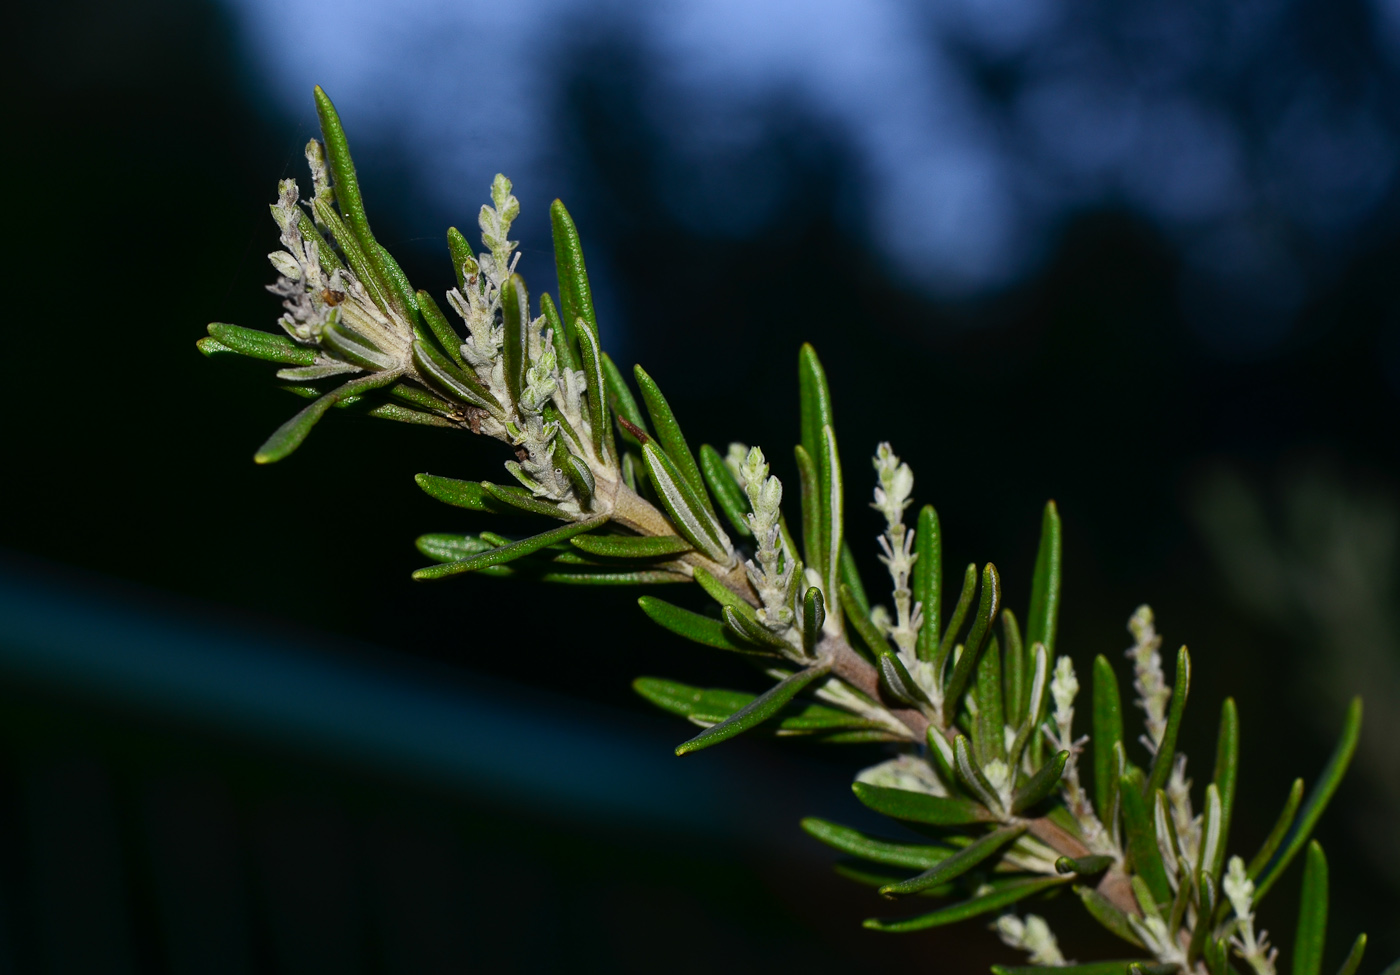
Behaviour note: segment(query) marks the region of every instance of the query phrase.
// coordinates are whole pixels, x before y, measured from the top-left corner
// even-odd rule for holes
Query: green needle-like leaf
[[[597,516],[587,520],[573,523],[455,562],[422,568],[413,573],[413,578],[419,580],[432,580],[492,566],[504,564],[534,553],[557,543],[566,541],[575,535],[595,529],[608,521],[606,516]]]
[[[728,539],[710,512],[666,454],[653,441],[643,445],[643,459],[652,484],[678,532],[713,561],[728,565],[731,558]]]
[[[470,262],[475,262],[472,246],[455,226],[448,228],[446,236],[449,252],[454,268],[458,289],[465,293],[468,286],[464,273],[464,267]]]
[[[1005,721],[1004,713],[1000,647],[996,636],[992,635],[987,649],[981,656],[976,669],[977,712],[973,723],[974,741],[979,761],[985,764],[995,760],[1005,761],[1006,756]]]
[[[439,350],[427,343],[415,341],[412,348],[413,360],[421,375],[432,385],[444,394],[455,398],[461,402],[484,409],[499,419],[504,419],[504,413],[492,394],[486,389],[471,370],[459,368]]]
[[[1027,669],[1031,661],[1023,644],[1019,626],[1012,610],[1004,609],[1001,614],[1003,635],[1005,642],[1002,665],[1004,696],[1005,721],[1008,726],[1019,727],[1024,720],[1029,690],[1027,683]]]
[[[989,809],[998,814],[1004,812],[1000,797],[988,779],[973,755],[969,741],[965,736],[959,735],[954,740],[955,765],[958,777],[965,788]]]
[[[843,480],[834,430],[829,424],[820,430],[820,453],[816,458],[819,481],[822,492],[820,532],[823,548],[823,563],[825,571],[824,592],[839,593],[840,566],[843,543],[844,496]],[[835,624],[841,630],[841,615],[836,615]]]
[[[595,555],[610,558],[645,559],[659,558],[690,551],[692,547],[685,539],[673,535],[653,536],[596,535],[580,535],[571,539],[571,544],[583,551]]]
[[[942,583],[942,541],[941,528],[936,510],[930,505],[926,505],[920,510],[916,526],[915,543],[916,558],[912,574],[913,599],[921,604],[923,621],[918,634],[917,651],[920,660],[931,661],[936,657],[940,636]]]
[[[1342,966],[1338,971],[1338,975],[1355,975],[1363,958],[1368,939],[1367,935],[1363,933],[1356,938]]]
[[[289,337],[223,323],[209,323],[208,334],[222,345],[242,355],[266,361],[290,365],[310,366],[317,360],[316,348],[296,345]]]
[[[435,533],[422,535],[416,541],[416,547],[422,554],[439,562],[457,561],[494,548],[491,543],[472,535],[450,534]]]
[[[429,292],[419,290],[416,295],[422,317],[442,350],[461,371],[468,368],[461,355],[462,340]]]
[[[513,403],[520,404],[528,363],[529,333],[530,320],[528,294],[523,279],[517,274],[512,274],[501,289],[501,302],[503,329],[502,360],[506,387]]]
[[[825,585],[826,574],[821,534],[821,495],[819,474],[814,460],[804,447],[798,445],[794,450],[801,491],[803,538],[803,554],[806,564],[816,572]]]
[[[954,666],[952,673],[945,688],[944,704],[945,712],[951,712],[957,707],[963,692],[967,687],[992,631],[992,625],[999,611],[1001,598],[999,577],[995,566],[988,562],[983,570],[979,605],[962,654]]]
[[[545,320],[546,328],[552,332],[554,345],[561,373],[566,370],[577,371],[582,369],[576,334],[571,328],[567,328],[550,294],[544,291],[539,298],[539,309]],[[609,376],[609,385],[611,393],[611,376]]]
[[[1255,902],[1259,903],[1310,836],[1312,830],[1337,788],[1354,753],[1359,736],[1362,717],[1362,706],[1360,697],[1353,699],[1348,710],[1341,738],[1278,852],[1261,873],[1256,885]]]
[[[1064,875],[1073,874],[1083,877],[1102,873],[1114,864],[1114,857],[1105,855],[1088,855],[1078,858],[1063,856],[1057,858],[1055,865],[1057,873]]]
[[[1144,947],[1129,923],[1125,914],[1103,895],[1091,888],[1077,885],[1074,890],[1083,903],[1088,913],[1106,929],[1119,938],[1137,947]]]
[[[865,615],[869,616],[871,609],[868,597],[866,593],[855,562],[854,555],[848,542],[843,541],[840,558],[839,575],[841,584],[850,589],[857,603]]]
[[[1107,817],[1112,809],[1118,785],[1118,771],[1113,754],[1114,746],[1121,743],[1123,738],[1123,720],[1117,678],[1107,658],[1099,654],[1093,664],[1093,700],[1092,747],[1094,762],[1095,806],[1100,816]]]
[[[621,372],[611,358],[605,352],[602,356],[602,364],[606,383],[608,404],[615,414],[623,418],[645,433],[648,429],[645,418]],[[628,433],[629,440],[640,446],[640,442]]]
[[[813,656],[820,641],[825,619],[825,605],[821,590],[817,587],[813,586],[808,588],[803,600],[803,634],[804,650],[809,656]]]
[[[634,681],[634,690],[657,706],[702,725],[717,725],[755,700],[755,695],[737,691],[698,688],[672,681],[643,677]],[[803,736],[819,736],[825,742],[837,740],[843,735],[869,734],[876,727],[867,720],[837,709],[810,702],[792,701],[781,709],[763,730],[770,730],[780,737]]]
[[[1012,881],[987,893],[928,914],[905,919],[867,919],[863,926],[869,929],[894,933],[917,931],[958,922],[976,916],[1001,909],[1040,892],[1052,889],[1067,882],[1064,878],[1053,877],[1049,878],[1034,878]]]
[[[801,826],[809,834],[829,846],[868,861],[893,866],[926,870],[948,859],[955,851],[947,847],[924,845],[913,845],[871,837],[852,828],[817,818],[809,817],[801,820]]]
[[[1028,827],[1024,824],[1001,827],[987,834],[913,878],[884,886],[878,892],[884,896],[891,896],[917,894],[930,888],[947,883],[963,875],[998,852],[1023,834]]]
[[[1304,779],[1298,778],[1292,784],[1289,794],[1277,820],[1258,851],[1248,865],[1247,874],[1251,880],[1255,878],[1278,849],[1293,822],[1302,798],[1304,787]]]
[[[785,678],[723,721],[707,729],[700,734],[678,746],[675,751],[678,756],[689,754],[712,746],[753,728],[771,717],[803,689],[829,672],[829,665],[822,664],[804,669]]]
[[[834,424],[830,392],[824,369],[814,348],[805,342],[799,353],[799,380],[801,443],[803,448],[815,462],[822,452],[822,428]],[[808,562],[813,563],[809,555]]]
[[[715,518],[715,512],[710,504],[704,481],[694,457],[667,401],[654,381],[639,364],[633,371],[660,445],[702,504],[711,518]]]
[[[594,451],[604,453],[609,429],[607,419],[607,386],[603,366],[603,354],[596,328],[585,319],[581,317],[574,320],[587,391],[585,396]]]
[[[841,606],[859,636],[874,656],[891,653],[891,647],[869,616],[863,613],[850,587],[842,586],[838,590]]]
[[[867,807],[892,818],[923,824],[949,826],[994,821],[996,817],[982,805],[967,799],[939,797],[913,791],[871,785],[857,781],[851,786],[857,798]]]
[[[579,234],[572,218],[562,202],[556,199],[551,205],[550,212],[556,266],[560,296],[560,313],[569,328],[577,329],[577,320],[581,319],[589,325],[596,340],[598,328]]]
[[[933,662],[934,672],[941,675],[945,663],[950,655],[972,605],[977,595],[977,569],[975,563],[970,563],[965,569],[963,585],[946,629],[938,646]]]
[[[751,537],[752,533],[746,518],[750,508],[748,500],[732,473],[717,450],[709,444],[703,444],[700,449],[699,465],[705,482],[718,505],[736,534],[742,537]]]
[[[1031,644],[1038,642],[1044,643],[1053,658],[1061,588],[1061,567],[1062,563],[1061,522],[1054,500],[1046,504],[1043,515],[1041,537],[1036,559],[1032,583],[1030,607],[1028,614],[1026,639]]]
[[[347,328],[334,322],[328,322],[322,327],[321,342],[337,359],[354,364],[368,370],[379,371],[393,369],[398,361],[396,357],[386,354],[371,342]]]
[[[282,460],[297,449],[312,429],[331,407],[344,400],[392,384],[400,377],[394,372],[385,372],[354,380],[320,397],[283,424],[269,437],[254,456],[255,462],[261,464],[273,463]]]
[[[639,599],[638,604],[648,617],[664,628],[691,641],[704,645],[739,653],[754,654],[754,649],[748,645],[736,642],[729,637],[723,622],[682,608],[652,596],[644,596]],[[764,651],[763,656],[773,656]]]
[[[1328,867],[1321,845],[1315,839],[1309,843],[1305,862],[1298,919],[1292,959],[1292,975],[1321,975],[1328,911]]]
[[[1011,810],[1014,814],[1019,814],[1031,808],[1054,792],[1058,785],[1069,756],[1068,751],[1060,751],[1040,768],[1014,795]]]
[[[1177,738],[1189,691],[1190,675],[1190,656],[1186,647],[1182,646],[1178,651],[1174,683],[1166,728],[1153,762],[1145,788],[1145,795],[1149,796],[1165,786],[1173,763]]]
[[[537,498],[523,488],[511,486],[504,486],[482,481],[481,486],[490,496],[499,502],[527,513],[564,520],[572,520],[572,516],[555,505]]]
[[[485,489],[480,482],[460,480],[432,475],[424,473],[415,476],[415,481],[422,490],[436,500],[458,507],[480,512],[499,513],[503,507]]]
[[[1214,877],[1222,877],[1238,777],[1239,735],[1239,726],[1237,709],[1233,698],[1226,698],[1222,705],[1222,709],[1213,781],[1220,793],[1221,812],[1219,837],[1213,862],[1205,865]]]
[[[758,620],[751,609],[747,613],[730,606],[726,606],[721,609],[721,614],[727,626],[740,637],[759,647],[765,647],[784,653],[792,653],[794,648],[785,640],[770,630]]]
[[[1172,896],[1155,831],[1153,817],[1133,776],[1125,775],[1120,779],[1119,796],[1121,802],[1126,845],[1134,870],[1145,882],[1156,904],[1164,908],[1171,903]]]

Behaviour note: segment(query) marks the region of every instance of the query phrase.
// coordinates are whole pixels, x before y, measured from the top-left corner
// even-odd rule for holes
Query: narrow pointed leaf
[[[785,678],[748,704],[721,722],[709,728],[676,748],[676,755],[681,756],[710,747],[737,735],[754,727],[771,717],[805,687],[827,674],[830,669],[828,665],[817,665],[797,672]]]
[[[714,561],[727,565],[731,556],[727,537],[668,456],[653,441],[643,445],[643,458],[651,481],[676,530],[698,549]]]
[[[599,516],[583,521],[572,523],[456,562],[422,568],[413,573],[413,579],[424,580],[436,579],[510,562],[536,552],[581,533],[595,529],[608,521],[606,516]]]
[[[446,235],[450,255],[454,268],[454,272],[459,290],[465,293],[468,285],[464,273],[466,263],[476,261],[471,245],[456,227],[449,227]]]
[[[1030,607],[1028,614],[1026,640],[1031,644],[1043,642],[1053,657],[1061,587],[1061,522],[1055,502],[1051,501],[1046,504],[1043,515],[1041,537],[1036,559],[1032,585]]]
[[[621,372],[610,357],[605,353],[601,356],[607,389],[608,404],[616,415],[626,418],[632,424],[645,432],[647,428],[644,416],[623,377]]]
[[[652,596],[644,596],[639,599],[639,605],[649,618],[664,628],[696,643],[729,651],[750,654],[754,653],[753,648],[730,639],[723,622],[682,608]]]
[[[1099,654],[1093,664],[1093,715],[1091,744],[1094,762],[1095,806],[1101,816],[1106,816],[1112,808],[1118,785],[1118,771],[1113,755],[1114,746],[1121,743],[1123,738],[1123,719],[1117,678],[1107,658]]]
[[[915,544],[916,559],[912,574],[913,598],[921,604],[923,621],[918,634],[917,651],[920,660],[931,661],[936,657],[940,636],[942,585],[942,541],[941,528],[936,510],[930,505],[925,505],[920,511],[916,525]]]
[[[572,516],[551,503],[535,497],[530,492],[518,487],[497,485],[493,483],[482,481],[482,487],[494,499],[506,505],[528,513],[564,520],[572,520]]]
[[[990,638],[988,647],[977,664],[976,675],[977,712],[973,722],[974,740],[979,761],[985,764],[995,760],[1005,761],[1006,756],[1005,723],[1001,666],[1002,659],[999,643],[994,633]]]
[[[818,587],[813,586],[808,588],[803,601],[803,627],[804,649],[809,656],[814,655],[821,636],[825,619],[825,606],[821,591]]]
[[[573,372],[582,369],[575,333],[566,327],[552,298],[549,293],[545,292],[540,294],[539,303],[540,314],[545,318],[545,326],[553,334],[553,346],[556,352],[561,373],[565,371]],[[609,389],[611,394],[611,376],[609,376]]]
[[[418,550],[426,556],[440,562],[448,562],[457,561],[495,548],[491,543],[472,535],[434,533],[420,536],[415,543]]]
[[[457,423],[437,415],[409,408],[396,403],[384,403],[366,411],[367,416],[407,423],[453,429],[460,429]]]
[[[572,218],[562,202],[556,199],[551,205],[550,212],[553,241],[560,296],[560,310],[563,320],[576,329],[576,320],[581,319],[589,325],[596,340],[598,328],[579,234]]]
[[[1278,849],[1293,822],[1302,799],[1304,788],[1304,779],[1298,778],[1293,782],[1288,796],[1277,820],[1258,851],[1248,865],[1247,874],[1251,880],[1255,878]]]
[[[954,753],[956,770],[962,785],[983,804],[990,810],[998,814],[1003,812],[1001,800],[973,755],[969,741],[965,736],[959,735],[954,739]]]
[[[799,380],[801,444],[811,458],[819,459],[822,449],[822,427],[834,424],[829,387],[824,369],[813,347],[809,344],[803,344],[799,354]]]
[[[1019,728],[1008,754],[1008,762],[1012,768],[1018,768],[1025,748],[1031,738],[1042,725],[1044,705],[1048,683],[1048,654],[1043,644],[1036,644],[1032,649],[1031,677],[1027,696],[1026,713],[1020,723]]]
[[[752,533],[746,518],[749,508],[748,501],[734,476],[716,449],[708,444],[703,444],[700,449],[699,465],[706,485],[735,533],[742,537],[751,537]]]
[[[801,826],[810,835],[829,846],[867,861],[893,866],[924,870],[932,867],[952,856],[956,851],[947,847],[909,844],[875,838],[848,827],[817,818],[809,817],[801,820]]]
[[[1303,877],[1298,920],[1294,942],[1292,971],[1293,975],[1321,975],[1328,911],[1328,866],[1321,846],[1314,840],[1308,844]]]
[[[579,535],[570,540],[572,545],[589,554],[611,558],[650,559],[679,554],[691,550],[693,546],[678,536]]]
[[[321,337],[322,344],[337,358],[354,364],[368,370],[380,371],[392,369],[399,364],[395,357],[385,353],[368,340],[347,328],[334,322],[328,322],[323,327]]]
[[[751,615],[755,613],[754,608],[735,592],[727,587],[717,578],[700,566],[695,566],[693,570],[695,582],[714,600],[722,606],[730,607],[742,613]]]
[[[765,647],[777,651],[790,654],[794,649],[791,644],[770,630],[759,621],[752,611],[744,612],[730,606],[726,606],[720,611],[725,623],[733,633],[759,647]]]
[[[1206,865],[1215,877],[1223,877],[1223,868],[1238,778],[1239,726],[1237,709],[1233,698],[1226,698],[1222,705],[1222,709],[1213,781],[1220,793],[1221,811],[1220,835],[1213,862]]]
[[[1132,776],[1124,776],[1120,779],[1119,796],[1122,806],[1126,845],[1135,873],[1143,879],[1157,905],[1165,906],[1171,903],[1171,891],[1162,861],[1152,816],[1143,797]]]
[[[1367,942],[1367,934],[1358,935],[1341,967],[1338,971],[1338,975],[1355,975],[1363,958]]]
[[[595,571],[560,567],[561,568],[529,576],[533,580],[554,584],[589,586],[625,586],[687,583],[691,580],[685,574],[662,569],[626,571]],[[510,566],[499,567],[508,570]]]
[[[1015,814],[1019,814],[1031,808],[1054,792],[1058,785],[1069,755],[1068,751],[1060,751],[1040,768],[1016,793],[1013,799],[1011,811]]]
[[[976,916],[1001,909],[1028,897],[1054,888],[1068,882],[1065,878],[1051,877],[1012,881],[1003,886],[985,894],[931,913],[904,919],[867,919],[863,926],[869,929],[896,933],[922,930],[954,923]]]
[[[1119,938],[1138,947],[1144,946],[1128,922],[1127,916],[1103,895],[1090,887],[1078,886],[1073,889],[1083,903],[1088,913],[1106,929]]]
[[[953,746],[934,723],[930,723],[925,736],[927,749],[925,754],[947,791],[954,796],[963,796],[967,794],[954,771],[955,757]]]
[[[424,321],[441,349],[461,371],[468,368],[461,354],[462,338],[455,330],[432,296],[428,292],[420,290],[417,294],[418,305]]]
[[[856,565],[853,553],[848,542],[843,542],[841,550],[839,573],[841,584],[850,589],[857,603],[865,614],[869,615],[871,607]]]
[[[603,370],[603,354],[596,330],[583,318],[574,319],[587,390],[586,399],[592,441],[595,452],[605,453],[608,430],[607,415],[607,387],[605,374]]]
[[[502,420],[505,415],[493,396],[470,369],[458,369],[445,355],[428,343],[415,341],[412,348],[414,364],[425,380],[446,395],[453,397],[462,402],[485,410]]]
[[[1299,813],[1282,846],[1262,872],[1256,885],[1255,902],[1259,903],[1310,836],[1312,830],[1339,785],[1353,755],[1359,738],[1362,716],[1362,705],[1359,697],[1353,699],[1347,713],[1341,738]]]
[[[897,654],[888,650],[878,655],[877,660],[881,685],[894,700],[910,706],[931,703],[924,689],[915,682],[902,661]]]
[[[1178,650],[1175,675],[1166,729],[1153,762],[1145,788],[1145,795],[1151,795],[1165,786],[1173,763],[1177,738],[1189,691],[1190,677],[1190,657],[1187,647],[1183,646]]]
[[[501,303],[503,326],[502,360],[506,387],[513,403],[520,404],[528,362],[529,336],[530,321],[528,295],[523,279],[517,274],[511,274],[501,291]]]
[[[1104,872],[1114,864],[1114,858],[1106,855],[1092,855],[1076,858],[1065,856],[1058,857],[1055,863],[1057,874],[1074,874],[1081,877],[1090,876]]]
[[[422,490],[434,499],[454,506],[476,511],[498,513],[503,509],[501,505],[478,481],[468,481],[432,475],[424,473],[415,476],[415,481]]]
[[[225,347],[242,355],[266,361],[292,365],[308,366],[313,364],[318,356],[316,348],[297,345],[289,337],[224,323],[209,323],[208,328],[209,335]]]
[[[657,678],[642,677],[633,682],[634,690],[656,706],[701,725],[717,725],[755,700],[755,694],[719,689],[705,689]],[[781,737],[816,736],[823,741],[830,741],[837,734],[867,734],[872,727],[871,722],[843,711],[810,702],[792,701],[782,708],[762,729]]]
[[[821,534],[826,583],[823,591],[836,593],[840,590],[840,565],[843,542],[844,488],[835,433],[829,424],[820,430],[820,453],[816,459],[819,479],[822,491],[821,518]],[[841,615],[837,615],[834,622],[841,628]]]
[[[351,397],[389,385],[398,379],[398,374],[391,372],[385,372],[354,380],[320,397],[283,424],[266,440],[254,457],[255,463],[264,464],[280,461],[297,449],[315,425],[332,406]]]
[[[1020,727],[1024,719],[1026,700],[1029,690],[1027,686],[1029,657],[1023,644],[1019,626],[1011,609],[1004,609],[1001,615],[1003,636],[1005,643],[1001,666],[1004,693],[1003,702],[1005,724],[1012,727]]]
[[[850,621],[856,632],[872,654],[877,657],[891,652],[890,646],[887,640],[880,632],[868,615],[863,613],[852,591],[847,586],[841,586],[838,590],[841,607]]]
[[[1024,833],[1028,827],[1024,824],[1002,827],[987,834],[913,878],[885,885],[878,892],[884,896],[894,896],[916,894],[933,887],[947,883],[963,875],[997,853]]]
[[[857,798],[869,808],[890,817],[916,823],[951,826],[994,821],[995,817],[984,806],[967,799],[934,796],[914,791],[876,786],[857,781],[851,786]]]
[[[656,438],[665,452],[712,518],[716,517],[714,510],[710,504],[704,481],[694,457],[667,401],[654,381],[639,364],[634,370],[635,376],[654,429]]]
[[[959,597],[937,650],[933,661],[935,673],[942,675],[944,665],[950,655],[973,603],[977,596],[977,569],[975,563],[970,563],[965,570],[963,584]]]
[[[945,689],[944,707],[946,711],[956,708],[963,692],[967,688],[975,668],[991,634],[992,625],[999,611],[1001,598],[999,576],[994,565],[988,562],[983,570],[979,605],[962,654],[956,663]]]
[[[313,89],[321,129],[325,144],[326,161],[333,184],[336,201],[339,205],[345,222],[356,238],[362,249],[368,252],[375,243],[367,218],[355,170],[342,124],[334,105],[319,84]]]
[[[793,449],[798,469],[801,494],[803,537],[803,555],[806,565],[816,571],[824,588],[826,577],[824,555],[821,539],[821,500],[820,481],[815,462],[810,454],[799,444]],[[831,597],[837,594],[827,593]]]

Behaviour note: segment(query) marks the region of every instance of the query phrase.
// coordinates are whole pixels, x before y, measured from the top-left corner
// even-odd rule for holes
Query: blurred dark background
[[[562,195],[579,221],[614,358],[646,363],[697,441],[763,443],[782,475],[796,430],[795,349],[815,342],[835,387],[838,431],[855,485],[877,440],[891,439],[944,519],[949,562],[997,561],[1013,607],[1025,604],[1040,505],[1055,497],[1067,524],[1062,651],[1122,661],[1128,615],[1149,600],[1169,646],[1188,641],[1198,663],[1184,745],[1204,780],[1221,699],[1239,700],[1245,763],[1233,845],[1246,854],[1263,838],[1294,775],[1316,776],[1353,692],[1367,696],[1367,730],[1356,763],[1319,832],[1333,865],[1333,957],[1366,928],[1376,968],[1400,952],[1400,298],[1400,9],[1386,0],[1205,2],[675,3],[354,4],[58,0],[13,11],[5,37],[7,386],[0,583],[0,970],[47,972],[868,970],[889,962],[968,972],[1013,957],[974,925],[897,939],[860,930],[878,900],[839,878],[795,824],[807,812],[866,823],[846,784],[879,750],[824,751],[748,740],[677,763],[668,756],[687,728],[646,710],[627,687],[638,673],[746,687],[747,671],[683,647],[641,620],[631,592],[526,591],[488,578],[412,585],[416,533],[482,527],[419,494],[412,473],[492,476],[501,445],[337,414],[285,464],[257,469],[250,453],[297,405],[258,374],[201,358],[193,347],[209,320],[272,327],[269,203],[316,127],[309,86],[324,84],[346,120],[375,227],[420,288],[448,288],[444,227],[470,227],[497,169],[516,179],[525,277],[552,291],[545,204]],[[1086,961],[1116,952],[1077,919],[1077,904],[1044,906],[1068,954]],[[559,621],[572,612],[606,615],[608,643],[572,645]],[[1265,905],[1264,921],[1287,945],[1297,877]],[[850,530],[873,581],[876,520],[855,502]]]

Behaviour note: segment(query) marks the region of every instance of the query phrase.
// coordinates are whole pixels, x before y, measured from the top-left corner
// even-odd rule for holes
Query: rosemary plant
[[[709,615],[645,594],[639,606],[657,624],[684,639],[746,658],[770,685],[758,694],[639,677],[637,693],[701,729],[675,749],[684,756],[750,731],[840,743],[888,742],[894,757],[858,772],[855,797],[927,840],[884,840],[820,818],[803,821],[807,833],[853,858],[840,872],[912,910],[864,922],[878,932],[912,932],[978,918],[1031,963],[997,972],[1168,973],[1277,972],[1277,953],[1255,912],[1295,858],[1304,855],[1301,914],[1292,944],[1293,975],[1320,975],[1328,904],[1326,859],[1310,834],[1337,787],[1357,742],[1362,705],[1352,702],[1336,750],[1308,793],[1297,779],[1267,840],[1247,859],[1230,851],[1230,824],[1239,793],[1237,708],[1226,699],[1209,783],[1195,792],[1177,741],[1190,686],[1191,656],[1181,647],[1168,684],[1152,613],[1145,605],[1131,618],[1133,688],[1145,731],[1132,741],[1114,669],[1103,655],[1090,666],[1090,734],[1076,734],[1079,672],[1056,648],[1061,581],[1061,523],[1053,502],[1045,507],[1025,624],[1003,603],[997,567],[967,565],[953,600],[946,600],[939,515],[928,505],[908,524],[914,474],[885,442],[875,449],[873,503],[887,524],[878,540],[890,607],[872,602],[843,530],[847,493],[824,370],[810,345],[800,351],[799,518],[790,523],[783,514],[784,489],[759,446],[692,449],[660,388],[640,366],[633,372],[641,403],[602,346],[578,231],[562,202],[551,205],[558,295],[531,304],[510,232],[520,207],[505,176],[497,176],[479,218],[483,250],[475,253],[456,227],[446,233],[458,287],[445,296],[457,325],[429,293],[415,290],[370,229],[342,125],[327,95],[315,91],[324,142],[308,143],[312,196],[286,179],[272,208],[284,248],[270,255],[285,309],[279,334],[215,323],[198,345],[207,356],[241,355],[275,363],[284,389],[311,402],[272,434],[254,457],[267,464],[289,456],[331,408],[358,406],[373,416],[489,436],[513,447],[508,484],[419,474],[418,486],[441,502],[488,515],[527,514],[551,526],[522,539],[493,533],[423,535],[416,544],[433,563],[414,573],[425,581],[474,573],[572,585],[698,584],[715,604]],[[1075,965],[1041,917],[1016,910],[1064,887],[1123,944],[1131,959]],[[1367,939],[1355,939],[1339,975],[1356,973]]]

